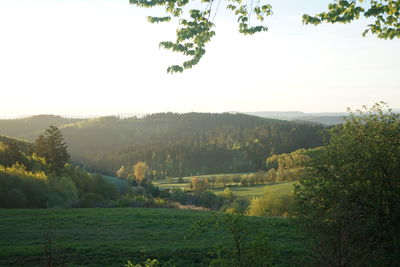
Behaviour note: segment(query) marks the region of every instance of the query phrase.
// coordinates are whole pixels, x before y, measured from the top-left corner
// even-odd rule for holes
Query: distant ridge
[[[348,115],[344,112],[331,112],[311,113],[307,113],[299,111],[259,111],[257,112],[244,112],[242,113],[264,118],[268,118],[284,120],[301,122],[301,121],[314,123],[328,125],[340,124],[344,122],[344,118]]]
[[[34,116],[15,119],[6,119],[0,120],[0,134],[25,139],[29,139],[24,136],[25,134],[40,131],[42,131],[47,128],[51,125],[58,126],[78,122],[83,120],[81,119],[77,119],[65,118],[61,116],[51,115],[36,115]]]
[[[348,113],[344,112],[327,112],[307,113],[299,111],[260,111],[256,112],[242,112],[246,114],[267,118],[277,119],[284,120],[300,122],[304,121],[305,122],[309,122],[321,124],[326,125],[332,125],[341,124],[345,122],[345,118],[348,117]],[[400,113],[400,109],[392,109],[392,112],[396,113]],[[232,113],[237,113],[236,111]]]

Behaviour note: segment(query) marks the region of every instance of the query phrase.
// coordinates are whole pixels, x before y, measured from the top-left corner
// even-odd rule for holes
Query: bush
[[[188,201],[189,197],[186,192],[179,188],[175,188],[171,190],[170,193],[169,199],[172,201],[178,202],[182,204],[184,204]]]
[[[201,193],[198,201],[200,205],[207,208],[216,210],[220,208],[222,204],[222,199],[210,190],[206,190]]]
[[[289,193],[281,194],[275,193],[271,193],[261,197],[252,199],[248,211],[248,215],[255,216],[282,216],[286,217],[293,209],[295,204],[295,200],[293,194]]]

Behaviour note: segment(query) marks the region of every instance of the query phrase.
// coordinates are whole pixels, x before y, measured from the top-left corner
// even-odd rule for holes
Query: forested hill
[[[32,153],[32,152],[34,149],[34,144],[30,142],[9,137],[8,136],[0,135],[0,143],[9,144],[13,144],[17,145],[18,149],[23,152],[26,153]]]
[[[162,177],[168,175],[177,176],[227,172],[244,172],[257,170],[262,168],[266,158],[274,153],[290,152],[300,148],[308,148],[322,145],[319,133],[323,126],[318,126],[263,118],[241,114],[218,114],[196,113],[177,114],[173,113],[161,113],[147,116],[141,119],[135,118],[121,119],[114,117],[107,117],[88,120],[66,126],[61,128],[74,160],[95,171],[107,174],[114,174],[123,165],[128,168],[138,161],[146,161],[156,177]]]
[[[146,116],[140,119],[135,117],[123,119],[116,117],[106,117],[84,120],[76,122],[66,119],[67,124],[60,126],[73,160],[94,171],[112,175],[123,165],[128,169],[138,161],[145,161],[150,167],[151,173],[156,177],[191,175],[228,172],[241,172],[254,171],[264,167],[265,159],[272,154],[285,153],[301,148],[311,148],[322,144],[319,132],[323,126],[276,120],[241,114],[232,114],[188,113],[184,114],[168,113],[159,113]],[[55,121],[53,117],[49,117],[49,122],[31,126],[32,131],[13,136],[23,137],[29,140],[35,140],[40,133]],[[5,134],[4,127],[0,127],[0,134]],[[24,129],[25,125],[17,125],[17,129]],[[9,136],[11,131],[17,131],[11,128],[7,128]]]
[[[33,140],[50,125],[59,126],[67,124],[81,121],[83,119],[75,119],[65,118],[60,116],[50,115],[38,115],[29,117],[16,119],[6,119],[0,120],[0,134],[19,138],[24,139],[29,139]]]

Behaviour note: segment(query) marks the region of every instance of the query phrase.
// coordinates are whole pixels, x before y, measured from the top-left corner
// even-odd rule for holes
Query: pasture
[[[286,182],[282,183],[277,183],[264,185],[246,186],[227,186],[236,196],[241,197],[251,198],[255,197],[259,197],[265,194],[271,193],[284,194],[291,192],[293,192],[295,182]],[[157,186],[161,189],[165,189],[180,188],[184,190],[189,188],[189,184],[192,178],[197,177],[201,179],[205,179],[211,176],[216,176],[214,177],[223,176],[227,176],[240,175],[240,173],[236,173],[232,174],[205,175],[200,176],[183,177],[183,182],[179,182],[178,178],[173,178],[171,184],[171,179],[153,180],[153,184]],[[225,188],[223,187],[218,187],[216,188],[210,189],[217,194],[223,192]]]
[[[289,192],[293,192],[293,186],[295,182],[288,182],[286,183],[279,183],[267,185],[261,185],[245,187],[229,187],[229,189],[233,192],[235,196],[248,198],[259,197],[260,197],[266,194],[271,193],[284,194]],[[224,188],[219,188],[215,189],[211,189],[216,193],[222,193],[224,190]]]
[[[0,266],[44,266],[46,258],[44,255],[45,233],[54,228],[54,258],[56,263],[68,266],[122,266],[129,260],[136,262],[140,262],[149,258],[157,258],[165,266],[206,266],[218,242],[229,246],[229,237],[219,233],[201,233],[200,237],[192,238],[188,231],[194,222],[211,216],[213,212],[203,211],[164,209],[124,208],[94,208],[92,209],[42,209],[0,210]],[[291,221],[283,218],[272,218],[246,217],[247,222],[254,226],[254,234],[261,229],[266,231],[271,244],[277,251],[276,264],[282,266],[294,265],[304,253],[303,247]],[[49,220],[53,228],[48,227]]]

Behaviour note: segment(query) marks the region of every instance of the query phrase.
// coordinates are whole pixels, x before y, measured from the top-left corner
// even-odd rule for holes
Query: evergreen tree
[[[44,134],[40,135],[36,142],[36,151],[37,155],[45,158],[47,164],[50,171],[58,175],[67,162],[69,160],[70,156],[67,150],[67,146],[64,141],[63,137],[59,129],[55,126],[51,126],[45,130]]]

